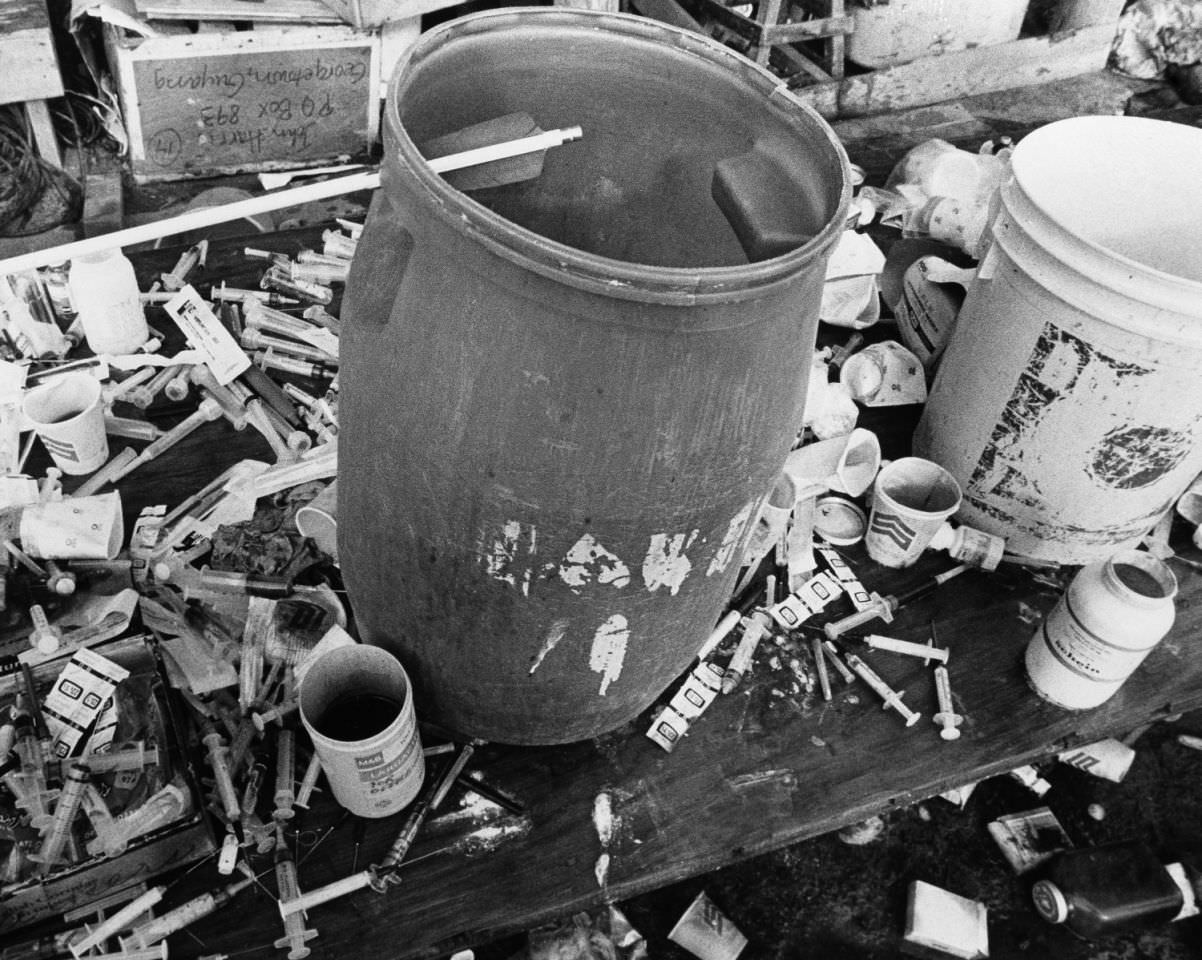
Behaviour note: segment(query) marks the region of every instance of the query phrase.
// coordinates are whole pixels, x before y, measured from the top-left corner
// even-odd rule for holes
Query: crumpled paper
[[[1202,62],[1202,0],[1138,0],[1121,15],[1110,63],[1120,73],[1138,79],[1160,79],[1168,66],[1188,66]]]

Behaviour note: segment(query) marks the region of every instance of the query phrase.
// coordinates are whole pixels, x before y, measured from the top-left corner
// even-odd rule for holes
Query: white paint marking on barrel
[[[551,652],[564,636],[569,623],[565,618],[553,622],[549,631],[540,648],[528,673],[532,676],[540,666],[547,655]]]
[[[559,577],[576,593],[593,579],[602,584],[609,584],[617,588],[626,587],[630,581],[629,567],[615,554],[599,543],[591,533],[586,533],[567,551],[558,569]]]
[[[668,587],[672,595],[676,595],[682,583],[692,569],[692,563],[684,553],[693,543],[699,533],[696,529],[688,534],[653,534],[642,567],[642,575],[648,591],[653,592],[662,586]]]
[[[601,624],[594,636],[590,653],[590,669],[603,675],[598,693],[601,697],[606,695],[609,685],[620,677],[622,670],[630,633],[626,617],[620,614],[614,614]]]
[[[707,568],[705,576],[711,576],[724,571],[737,554],[742,553],[739,549],[750,526],[754,515],[758,515],[758,511],[753,515],[758,501],[752,500],[738,511],[730,521],[722,542]]]
[[[533,563],[527,563],[523,571],[515,568],[520,558],[533,558],[537,552],[537,528],[513,519],[504,523],[501,536],[495,540],[490,547],[483,551],[486,571],[492,578],[519,588],[524,595],[528,595],[534,571]]]

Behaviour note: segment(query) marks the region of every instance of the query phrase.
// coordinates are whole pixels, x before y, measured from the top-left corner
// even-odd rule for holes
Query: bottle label
[[[1086,628],[1072,610],[1066,598],[1062,598],[1046,619],[1041,633],[1049,650],[1062,666],[1078,676],[1102,683],[1120,683],[1130,675],[1151,650],[1151,646],[1137,650],[1117,646]]]

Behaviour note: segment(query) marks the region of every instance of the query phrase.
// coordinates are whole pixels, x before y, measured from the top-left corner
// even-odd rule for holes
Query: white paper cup
[[[868,406],[890,406],[920,403],[926,400],[927,395],[924,369],[918,357],[896,341],[884,341],[867,347],[847,359],[840,370],[840,381],[849,391],[854,399]]]
[[[26,418],[38,435],[58,468],[68,475],[81,475],[94,472],[108,460],[109,451],[103,416],[100,381],[85,373],[73,373],[54,377],[47,383],[29,390],[23,399],[23,410]]]
[[[330,649],[309,668],[300,687],[299,708],[301,719],[312,740],[335,799],[353,815],[376,818],[387,817],[407,806],[419,792],[425,773],[424,757],[417,729],[410,680],[396,657],[380,647],[357,644]]]
[[[65,559],[113,560],[120,551],[124,537],[122,504],[118,492],[101,495],[52,501],[26,506],[21,513],[19,536],[26,552],[37,558]]]
[[[865,544],[871,558],[882,565],[899,568],[913,564],[929,543],[944,521],[958,510],[961,500],[961,488],[948,471],[933,462],[917,457],[905,457],[890,463],[880,471],[873,489],[871,510]]]
[[[297,510],[295,521],[298,530],[302,536],[313,539],[319,549],[338,562],[337,537],[337,480],[331,483],[313,500]]]

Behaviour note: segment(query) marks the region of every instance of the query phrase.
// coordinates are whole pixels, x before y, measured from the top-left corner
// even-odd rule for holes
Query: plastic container
[[[1042,697],[1062,707],[1077,710],[1096,707],[1110,698],[1170,629],[1175,617],[1174,600],[1178,585],[1172,571],[1161,561],[1141,551],[1125,551],[1082,568],[1028,643],[1025,660],[1029,684]]]
[[[849,163],[827,123],[781,88],[778,78],[706,37],[639,17],[553,8],[505,8],[460,18],[424,33],[396,69],[387,94],[383,175],[352,264],[342,312],[339,460],[339,557],[362,637],[396,651],[413,678],[419,714],[462,735],[509,743],[557,743],[593,737],[633,719],[686,668],[728,600],[752,526],[801,424],[827,256],[840,235],[850,199]],[[548,151],[539,177],[466,195],[429,169],[416,145],[472,124],[524,110],[544,129],[581,125],[583,139]],[[712,194],[719,163],[740,157],[770,174],[743,187],[728,163],[727,189],[775,198],[776,213],[793,211],[803,241],[776,256],[751,262]]]
[[[1010,554],[1068,564],[1087,564],[1136,545],[1202,469],[1202,396],[1197,379],[1202,353],[1202,178],[1149,177],[1147,169],[1191,169],[1202,152],[1202,130],[1187,125],[1132,117],[1098,116],[1067,119],[1039,128],[1019,142],[1011,157],[1013,177],[999,189],[991,241],[951,335],[914,438],[915,453],[942,464],[960,483],[965,497],[957,518],[973,527],[1005,537]]]
[[[78,257],[72,261],[69,276],[71,299],[76,308],[88,347],[96,354],[126,354],[135,352],[150,337],[133,266],[118,247]]]
[[[1100,847],[1063,851],[1049,862],[1044,877],[1036,881],[1032,890],[1033,903],[1038,914],[1049,922],[1061,924],[1079,937],[1091,939],[1118,935],[1172,921],[1185,907],[1187,900],[1177,880],[1146,845],[1136,842],[1124,842]]]

